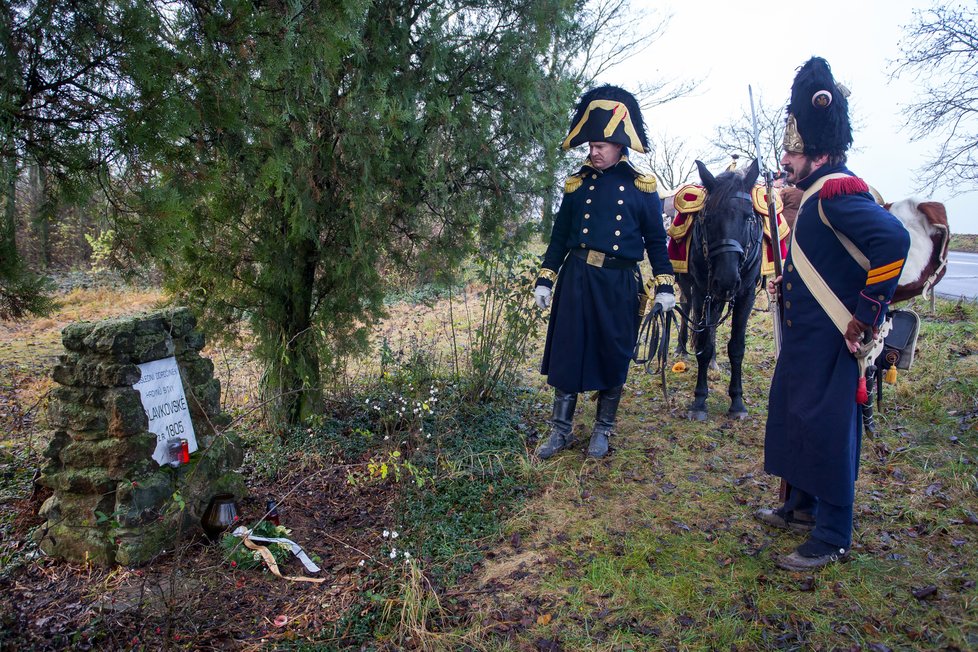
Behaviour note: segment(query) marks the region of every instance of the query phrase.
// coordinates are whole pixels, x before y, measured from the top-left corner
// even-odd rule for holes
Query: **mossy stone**
[[[175,348],[173,339],[169,334],[162,332],[135,336],[131,353],[132,362],[139,364],[171,357],[175,354]]]
[[[93,527],[80,527],[63,522],[49,527],[43,526],[36,531],[35,538],[39,546],[45,553],[78,563],[90,563],[101,566],[108,566],[115,563],[115,545],[107,536],[104,529]]]
[[[50,425],[62,430],[93,431],[105,431],[107,424],[106,415],[102,409],[79,403],[73,403],[56,400],[49,404],[48,416]]]
[[[181,532],[181,528],[165,520],[160,522],[133,528],[116,528],[109,530],[108,535],[117,545],[114,555],[116,563],[132,567],[142,565],[154,559],[167,548],[172,548]]]
[[[149,432],[122,439],[105,439],[97,441],[78,441],[68,444],[61,452],[61,460],[69,468],[82,469],[94,467],[102,467],[108,470],[110,477],[124,477],[135,461],[151,457],[157,445],[157,438]]]
[[[49,475],[42,475],[38,481],[57,492],[83,494],[101,494],[115,490],[118,478],[112,478],[106,469],[98,468],[89,468],[87,469],[68,469]]]
[[[123,318],[110,319],[97,322],[95,326],[84,339],[84,343],[87,349],[93,352],[101,354],[127,354],[132,351],[135,338],[135,332],[137,320],[131,317],[121,317]]]
[[[84,342],[95,326],[95,323],[82,321],[70,324],[62,330],[62,342],[65,348],[71,351],[75,351],[82,352],[86,350]]]
[[[133,436],[145,431],[149,428],[148,418],[142,404],[141,398],[138,390],[130,388],[117,388],[106,392],[104,400],[108,420],[107,425],[107,434],[111,437],[121,438]]]
[[[118,519],[123,527],[134,527],[142,523],[158,519],[175,491],[174,474],[162,470],[150,475],[142,476],[137,479],[127,483],[123,482],[118,485],[115,496],[115,510],[118,514]]]

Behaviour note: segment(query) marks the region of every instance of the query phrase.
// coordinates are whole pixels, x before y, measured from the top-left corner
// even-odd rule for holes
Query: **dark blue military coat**
[[[844,338],[799,276],[789,248],[782,285],[784,307],[782,347],[771,386],[765,445],[765,471],[783,477],[789,484],[837,506],[852,505],[861,443],[861,412],[855,398],[859,373],[855,357],[848,351]],[[865,183],[853,177],[829,181],[803,205],[794,226],[797,244],[849,311],[864,323],[878,325],[883,320],[909,246],[909,236],[902,224],[874,201]],[[869,273],[855,262],[832,230],[823,224],[818,212],[819,195],[827,219],[836,230],[849,238],[871,263]],[[799,185],[804,191],[823,175],[840,172],[852,175],[844,166],[822,167]]]
[[[647,253],[655,275],[673,274],[666,250],[660,200],[655,190],[654,178],[642,176],[625,159],[603,172],[586,163],[579,172],[568,179],[543,263],[544,272],[537,284],[552,285],[545,276],[558,271],[541,371],[548,376],[548,384],[566,392],[609,389],[624,384],[637,336],[637,315],[642,281],[637,264]],[[574,254],[575,251],[605,253],[605,264],[599,267]],[[671,283],[656,290],[673,292]]]

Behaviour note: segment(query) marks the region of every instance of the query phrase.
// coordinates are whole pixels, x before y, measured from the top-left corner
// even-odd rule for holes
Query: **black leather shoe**
[[[847,559],[849,551],[846,547],[836,546],[810,536],[804,543],[800,545],[789,555],[782,555],[776,559],[776,565],[783,569],[791,571],[806,571],[821,568],[831,563]]]
[[[797,549],[788,555],[782,555],[777,558],[775,562],[778,567],[790,571],[801,572],[813,570],[821,568],[831,563],[844,561],[848,559],[849,554],[849,550],[844,548],[837,548],[834,552],[813,557],[804,556],[799,553]]]
[[[815,523],[810,514],[799,512],[788,512],[782,509],[761,508],[754,512],[754,517],[763,524],[780,529],[802,532],[809,532],[814,529]]]

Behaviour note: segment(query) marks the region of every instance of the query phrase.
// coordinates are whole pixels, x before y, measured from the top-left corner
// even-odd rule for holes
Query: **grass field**
[[[718,650],[965,650],[978,648],[978,476],[978,311],[973,304],[938,301],[936,314],[925,314],[916,364],[886,388],[875,432],[864,439],[852,560],[809,575],[779,571],[771,559],[800,543],[797,535],[772,533],[752,519],[754,509],[775,503],[778,480],[762,473],[766,395],[774,364],[767,313],[757,312],[749,323],[745,395],[751,416],[739,422],[726,419],[726,363],[711,373],[710,420],[698,424],[684,418],[695,380],[694,370],[668,374],[668,399],[657,378],[633,367],[625,392],[611,457],[598,463],[583,456],[594,415],[593,401],[579,401],[576,447],[542,464],[528,454],[546,430],[552,394],[535,370],[540,340],[521,366],[523,381],[489,403],[474,402],[451,380],[443,347],[452,325],[443,297],[424,305],[401,302],[381,331],[389,348],[388,373],[381,380],[364,365],[335,392],[323,419],[278,441],[246,419],[237,421],[249,445],[244,472],[253,496],[242,508],[256,510],[264,496],[291,489],[282,512],[295,537],[323,559],[327,582],[319,587],[290,585],[261,572],[231,570],[215,549],[190,540],[178,552],[145,569],[98,570],[35,557],[29,535],[41,497],[32,494],[31,479],[45,441],[43,403],[60,327],[72,319],[101,317],[148,306],[161,297],[151,294],[100,296],[96,293],[73,296],[57,317],[0,329],[0,357],[4,368],[0,473],[0,587],[11,599],[0,609],[1,647],[139,649]],[[241,351],[211,349],[233,414],[247,415],[255,384],[254,371]],[[391,404],[421,400],[436,388],[442,402],[422,420],[390,419]],[[372,479],[362,471],[370,460],[392,460],[394,450],[404,462],[402,478]],[[474,310],[451,312],[461,332]],[[156,591],[163,599],[139,599]]]
[[[978,235],[970,234],[952,234],[949,246],[949,250],[963,252],[978,253]]]

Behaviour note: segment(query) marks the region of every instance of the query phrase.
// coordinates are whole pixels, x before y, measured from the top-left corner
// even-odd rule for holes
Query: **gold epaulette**
[[[766,217],[769,216],[766,193],[766,187],[755,185],[752,189],[751,193],[754,209],[760,214]],[[776,212],[781,215],[783,209],[783,202],[777,189],[774,189],[774,193]]]
[[[564,187],[564,192],[568,194],[573,192],[580,188],[583,182],[582,177],[576,174],[568,177],[565,182]]]
[[[700,211],[704,207],[706,196],[705,187],[689,184],[678,189],[674,196],[674,204],[677,211],[683,213],[692,213]]]
[[[655,177],[652,175],[646,175],[642,174],[635,178],[634,183],[637,188],[643,192],[650,193],[656,192],[656,188],[657,186]]]

